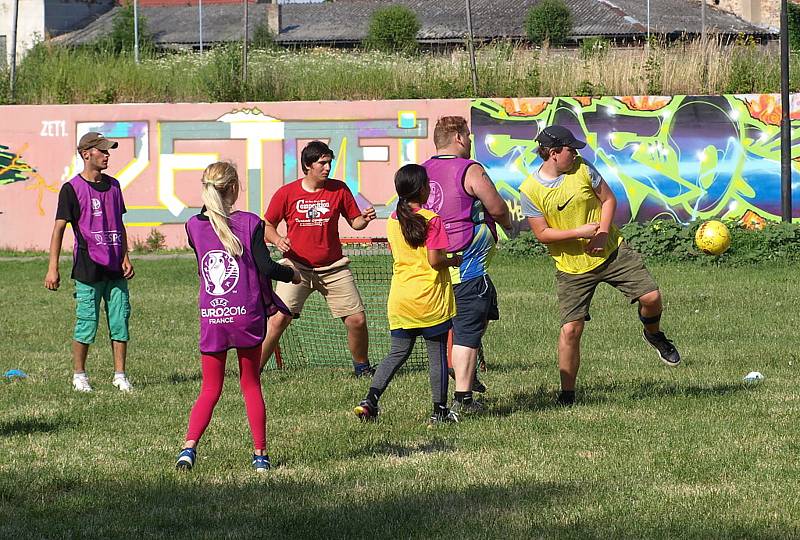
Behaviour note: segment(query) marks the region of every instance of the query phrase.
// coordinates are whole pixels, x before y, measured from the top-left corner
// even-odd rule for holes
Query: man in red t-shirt
[[[265,239],[281,250],[286,258],[285,262],[296,268],[303,278],[299,284],[278,283],[275,291],[294,316],[298,317],[307,298],[316,289],[325,297],[332,315],[342,319],[348,331],[348,345],[352,355],[355,374],[359,376],[372,373],[368,358],[368,337],[364,306],[349,267],[349,259],[343,256],[338,229],[339,217],[343,216],[354,230],[363,230],[376,216],[374,208],[359,209],[352,194],[344,182],[328,178],[334,154],[326,144],[320,141],[312,141],[301,152],[301,164],[305,177],[283,186],[275,193],[265,214]],[[261,368],[273,353],[280,337],[290,323],[293,317],[279,312],[269,318],[266,337],[262,349]],[[277,225],[284,220],[288,229],[285,237],[277,233]]]

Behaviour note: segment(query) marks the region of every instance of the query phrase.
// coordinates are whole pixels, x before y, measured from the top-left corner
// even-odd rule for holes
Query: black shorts
[[[486,329],[490,320],[499,320],[499,313],[496,289],[488,275],[484,275],[453,286],[456,306],[456,315],[453,320],[453,344],[476,349],[480,347],[482,336]]]

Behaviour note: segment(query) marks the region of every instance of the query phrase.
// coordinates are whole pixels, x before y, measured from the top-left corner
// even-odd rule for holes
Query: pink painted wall
[[[202,169],[213,160],[230,159],[236,162],[244,188],[238,207],[262,214],[270,198],[279,186],[302,175],[297,160],[304,143],[316,138],[328,141],[337,156],[332,176],[347,181],[362,206],[373,204],[385,218],[393,198],[393,172],[404,163],[421,161],[433,153],[432,132],[437,118],[446,115],[470,116],[470,100],[364,101],[360,102],[323,102],[85,105],[0,107],[0,248],[47,250],[49,244],[60,186],[82,169],[75,148],[78,138],[88,131],[99,131],[120,142],[119,148],[112,151],[108,173],[120,179],[129,213],[125,216],[130,238],[144,240],[154,226],[166,236],[169,247],[186,246],[183,222],[200,206],[199,181]],[[383,219],[371,225],[357,236],[382,236],[386,233]],[[356,236],[344,223],[342,236]],[[69,232],[63,246],[71,250],[72,238]]]

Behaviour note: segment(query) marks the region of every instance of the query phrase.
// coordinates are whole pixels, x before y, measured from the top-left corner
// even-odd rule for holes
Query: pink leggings
[[[255,449],[266,450],[266,415],[260,380],[259,368],[261,352],[261,345],[246,349],[237,349],[240,377],[240,386],[244,400]],[[202,380],[200,392],[190,414],[188,431],[186,441],[193,440],[199,442],[210,421],[214,408],[220,397],[223,386],[225,365],[227,353],[201,354]]]

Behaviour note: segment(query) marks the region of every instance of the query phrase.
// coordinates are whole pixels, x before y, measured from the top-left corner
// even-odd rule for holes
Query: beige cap
[[[92,148],[97,148],[100,150],[106,151],[110,149],[114,149],[118,147],[118,142],[107,139],[105,136],[98,132],[89,132],[82,136],[77,147],[78,151],[88,150]]]

